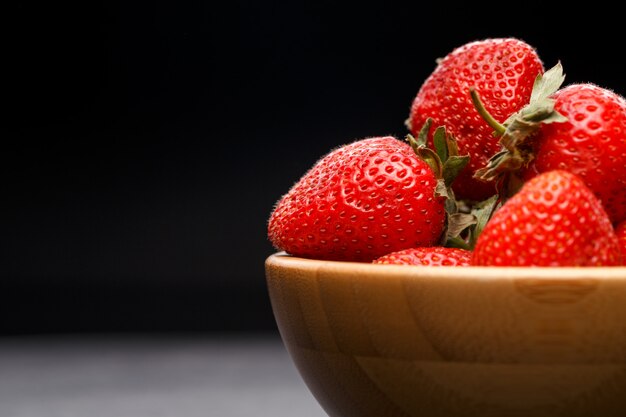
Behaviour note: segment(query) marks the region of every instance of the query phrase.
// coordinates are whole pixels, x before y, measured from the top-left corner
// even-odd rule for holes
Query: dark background
[[[275,331],[264,282],[263,261],[273,251],[266,239],[266,221],[274,203],[318,157],[340,144],[368,136],[406,133],[403,126],[412,98],[435,65],[434,60],[467,41],[489,37],[516,36],[536,47],[547,67],[562,60],[569,82],[591,81],[626,94],[625,65],[622,60],[623,24],[619,15],[595,2],[593,8],[566,13],[545,3],[540,10],[508,10],[503,2],[496,10],[483,3],[460,7],[448,3],[406,6],[384,3],[232,1],[226,2],[153,2],[18,3],[3,11],[3,90],[0,217],[0,334],[118,331]]]

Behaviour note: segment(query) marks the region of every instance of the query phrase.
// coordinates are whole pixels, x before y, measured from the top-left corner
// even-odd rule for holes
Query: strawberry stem
[[[492,117],[486,109],[483,104],[479,97],[478,93],[474,87],[469,87],[470,95],[473,103],[479,114],[489,125],[496,133],[498,137],[504,134],[507,128]]]

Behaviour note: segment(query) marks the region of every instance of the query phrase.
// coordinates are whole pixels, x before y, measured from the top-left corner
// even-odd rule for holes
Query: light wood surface
[[[461,417],[626,416],[626,268],[428,268],[307,260],[276,253],[266,261],[267,283],[274,312],[284,343],[307,385],[331,417],[387,417],[396,416]]]

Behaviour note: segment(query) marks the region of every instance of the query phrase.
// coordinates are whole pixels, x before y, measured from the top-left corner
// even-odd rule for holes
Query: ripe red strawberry
[[[529,181],[492,216],[479,237],[473,253],[472,264],[483,266],[612,266],[619,265],[620,256],[617,238],[607,215],[599,201],[578,176],[565,171],[557,170],[541,174]]]
[[[617,226],[615,230],[619,243],[622,259],[622,265],[626,266],[626,221],[624,221]]]
[[[434,120],[433,126],[443,125],[457,140],[460,154],[469,154],[471,158],[467,168],[460,174],[453,187],[457,197],[479,201],[495,194],[494,184],[481,182],[473,178],[474,171],[485,165],[489,158],[500,149],[498,139],[492,135],[492,128],[479,116],[470,99],[469,88],[474,86],[483,99],[486,109],[497,121],[502,122],[529,102],[533,85],[538,74],[543,73],[543,66],[535,50],[527,44],[518,39],[491,39],[470,43],[456,49],[440,61],[436,69],[424,83],[413,102],[407,125],[415,136],[429,117]]]
[[[370,261],[387,253],[417,246],[431,246],[438,242],[443,231],[445,217],[443,197],[434,197],[437,179],[428,164],[418,157],[410,146],[392,137],[377,137],[363,140],[338,148],[318,161],[293,187],[278,203],[269,220],[268,236],[276,248],[297,256],[321,259],[357,261]]]
[[[494,121],[481,105],[476,93],[472,92],[478,111],[501,137],[500,142],[505,149],[492,157],[486,167],[477,171],[476,176],[484,180],[499,179],[506,197],[515,191],[515,179],[523,178],[527,180],[542,172],[558,169],[566,170],[579,176],[601,201],[614,224],[626,220],[626,100],[613,92],[591,84],[575,84],[557,91],[564,79],[561,66],[557,65],[537,80],[529,105],[501,124]]]
[[[626,100],[611,91],[589,84],[575,84],[567,87],[554,94],[555,110],[567,118],[567,122],[542,125],[534,141],[535,146],[534,157],[524,174],[526,180],[540,173],[556,169],[563,169],[578,175],[602,202],[605,209],[614,223],[626,220]]]
[[[374,260],[373,263],[380,264],[412,265],[417,266],[470,266],[472,252],[467,250],[454,248],[440,247],[421,247],[419,248],[412,248],[388,254]]]

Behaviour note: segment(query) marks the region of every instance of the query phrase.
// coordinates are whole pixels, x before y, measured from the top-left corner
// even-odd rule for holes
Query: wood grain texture
[[[331,417],[397,417],[416,416],[442,417],[603,416],[626,416],[626,309],[626,268],[427,268],[308,260],[277,253],[266,260],[267,284],[276,320],[286,347],[309,388]]]

